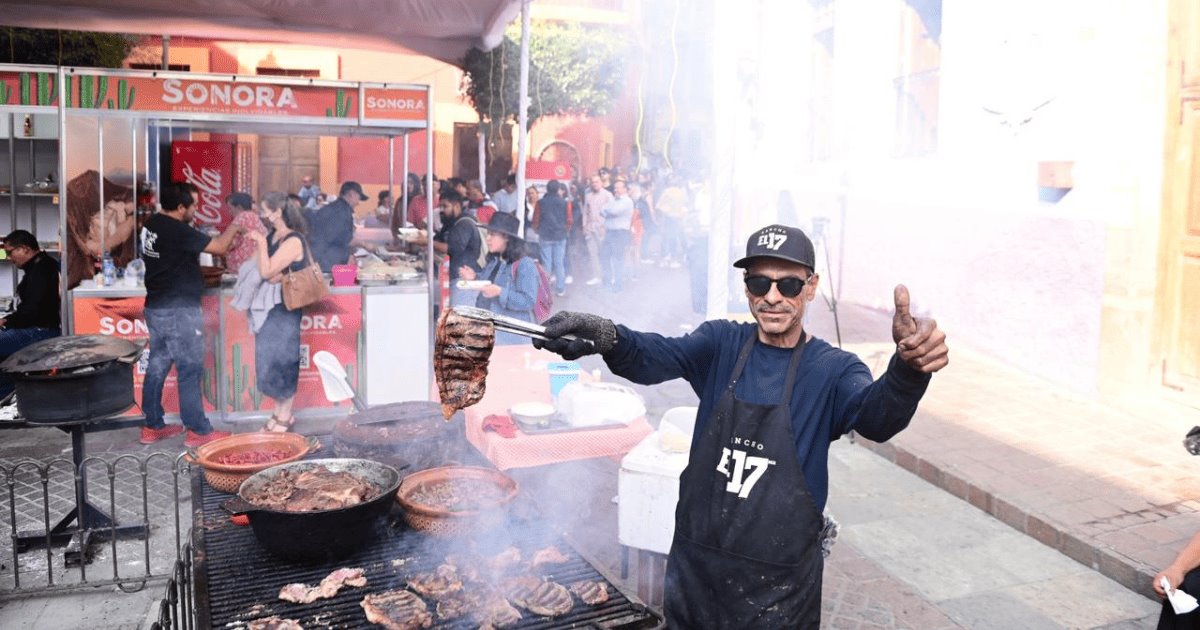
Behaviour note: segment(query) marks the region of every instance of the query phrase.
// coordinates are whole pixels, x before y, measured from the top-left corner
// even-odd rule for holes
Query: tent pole
[[[171,36],[169,35],[162,35],[162,55],[161,62],[162,70],[169,70],[169,52]]]
[[[403,169],[402,212],[401,216],[403,224],[399,227],[408,227],[409,223],[408,214],[408,208],[412,193],[409,186],[410,156],[409,131],[403,135]],[[427,225],[431,217],[426,217]]]
[[[483,125],[481,124],[477,133],[478,163],[478,175],[479,181],[484,191],[487,192],[486,175],[486,136]]]
[[[528,116],[529,96],[528,92],[529,66],[529,45],[531,21],[530,16],[530,0],[523,0],[521,17],[522,21],[520,49],[520,69],[518,119],[518,159],[516,173],[516,189],[515,193],[519,195],[519,200],[516,213],[519,220],[518,233],[525,235],[526,167],[528,148]]]

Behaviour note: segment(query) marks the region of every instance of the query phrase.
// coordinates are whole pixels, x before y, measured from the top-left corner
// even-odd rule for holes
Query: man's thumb
[[[894,318],[897,323],[901,323],[908,324],[912,322],[910,311],[910,299],[908,289],[902,284],[898,284],[894,289],[894,295],[895,313]]]

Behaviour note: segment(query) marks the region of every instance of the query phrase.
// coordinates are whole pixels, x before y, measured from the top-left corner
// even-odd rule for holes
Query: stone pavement
[[[945,323],[952,348],[952,366],[936,377],[911,427],[887,445],[838,443],[832,459],[831,503],[846,527],[825,571],[826,627],[942,628],[947,627],[1144,627],[1154,617],[1158,602],[1117,587],[1103,575],[1146,595],[1150,576],[1165,563],[1200,524],[1190,460],[1179,441],[1194,421],[1178,410],[1123,412],[1065,392],[956,345],[952,325]],[[618,462],[602,459],[513,472],[526,490],[538,493],[540,503],[614,576],[619,566],[615,503]],[[596,312],[638,328],[676,336],[702,321],[689,311],[687,270],[638,266],[639,279],[619,295],[575,282],[555,307]],[[34,601],[0,603],[0,627],[26,627],[34,610],[89,610],[88,625],[95,628],[145,627],[146,608],[97,614],[87,602],[133,602],[115,592],[59,595]],[[843,305],[840,320],[844,344],[877,369],[891,353],[889,314]],[[70,444],[54,429],[8,431],[0,445],[0,460],[64,456]],[[671,406],[695,404],[695,395],[685,383],[675,382],[640,388],[654,423]],[[125,452],[145,453],[132,429],[89,436],[89,452],[109,458]],[[831,312],[820,299],[811,308],[807,326],[818,336],[834,341]],[[305,434],[327,431],[331,420],[308,419],[297,426]],[[1088,599],[1074,608],[1055,586]],[[584,367],[604,369],[601,360],[588,356]]]

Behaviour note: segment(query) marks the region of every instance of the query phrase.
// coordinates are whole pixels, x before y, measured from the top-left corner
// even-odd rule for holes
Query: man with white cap
[[[909,294],[903,284],[895,287],[892,335],[897,347],[886,372],[875,382],[866,366],[855,356],[808,335],[803,328],[804,310],[817,292],[813,242],[798,228],[773,224],[755,232],[747,241],[746,256],[733,264],[744,271],[745,291],[756,325],[717,319],[705,322],[689,335],[675,338],[635,331],[599,316],[561,311],[544,322],[550,340],[533,342],[570,360],[599,352],[613,373],[640,384],[653,384],[684,377],[701,398],[689,462],[681,477],[674,539],[668,560],[664,607],[671,628],[816,628],[820,625],[823,510],[828,491],[828,446],[851,429],[870,440],[885,442],[908,425],[933,373],[948,365],[948,351],[943,334],[932,319],[914,318],[909,312]]]

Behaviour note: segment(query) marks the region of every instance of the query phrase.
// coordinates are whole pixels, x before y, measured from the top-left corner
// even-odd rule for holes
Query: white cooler
[[[622,546],[664,554],[668,553],[672,542],[675,520],[675,510],[679,495],[679,478],[688,462],[688,452],[666,452],[660,447],[664,442],[669,449],[686,449],[695,424],[696,407],[679,407],[668,410],[664,415],[658,431],[646,437],[622,459],[618,481],[619,542]]]

